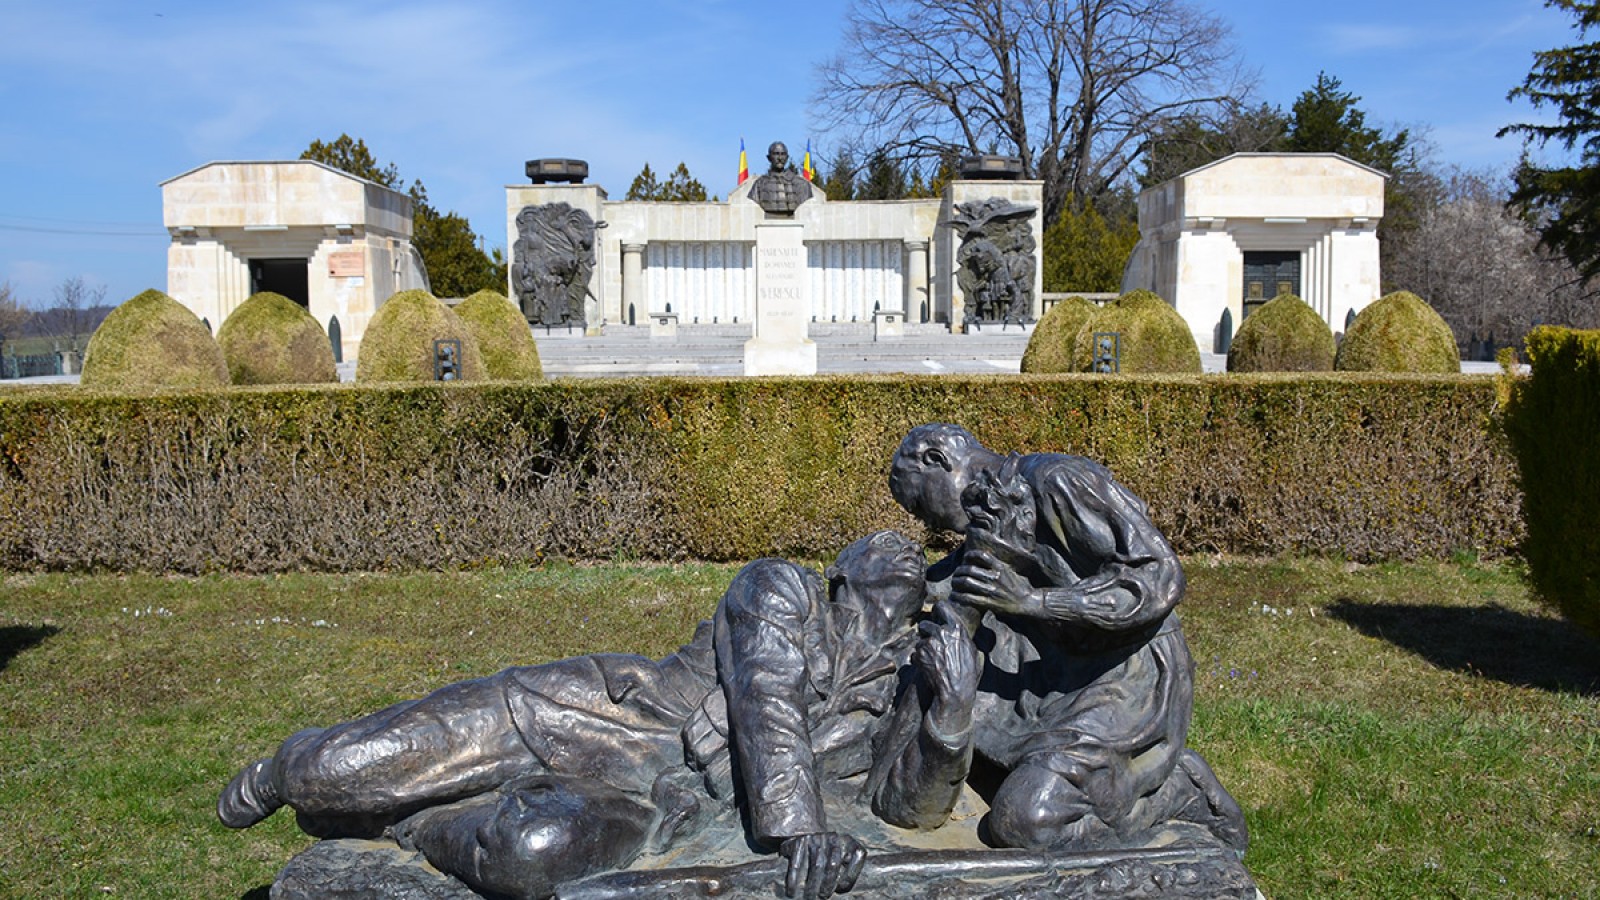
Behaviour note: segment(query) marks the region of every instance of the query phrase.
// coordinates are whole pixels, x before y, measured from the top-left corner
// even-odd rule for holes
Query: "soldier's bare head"
[[[875,608],[885,621],[908,620],[922,609],[925,592],[925,559],[920,544],[894,531],[885,530],[874,533],[853,542],[844,549],[825,573],[831,593],[837,601],[840,591],[854,592],[857,601]]]
[[[894,457],[889,480],[891,492],[898,503],[930,527],[964,533],[967,525],[967,517],[962,505],[962,492],[978,470],[998,463],[1000,457],[981,445],[971,433],[957,425],[937,423],[915,427],[902,441]]]

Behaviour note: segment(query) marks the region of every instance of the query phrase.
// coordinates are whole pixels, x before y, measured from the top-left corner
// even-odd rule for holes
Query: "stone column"
[[[622,292],[620,320],[626,324],[634,324],[649,317],[652,311],[645,293],[645,282],[643,268],[643,261],[646,244],[641,243],[623,242],[621,246],[622,260]],[[628,312],[631,306],[634,318],[629,321]]]
[[[907,241],[905,245],[906,255],[906,292],[903,303],[904,319],[922,322],[925,305],[930,320],[932,313],[931,298],[929,293],[928,262],[929,241]]]
[[[809,315],[807,255],[803,240],[805,225],[793,222],[769,222],[755,226],[756,312],[753,338],[744,345],[744,370],[746,375],[814,375],[817,371],[817,351],[815,343],[808,339],[808,319]]]

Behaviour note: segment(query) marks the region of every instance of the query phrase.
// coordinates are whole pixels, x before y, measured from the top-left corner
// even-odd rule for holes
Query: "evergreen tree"
[[[692,177],[684,162],[680,162],[662,186],[660,199],[673,202],[702,202],[707,200],[707,193],[703,184]]]
[[[959,154],[949,151],[939,154],[937,167],[928,181],[926,189],[928,197],[938,197],[942,196],[947,186],[957,179]]]
[[[875,200],[930,199],[939,197],[948,183],[955,178],[957,154],[950,153],[937,157],[938,164],[931,180],[911,157],[895,156],[887,145],[869,152],[865,164],[858,164],[853,150],[843,149],[833,157],[825,177],[820,166],[815,183],[829,200]]]
[[[422,259],[432,293],[440,297],[465,297],[482,289],[505,290],[507,272],[502,253],[491,257],[482,250],[481,239],[472,229],[467,219],[454,212],[442,213],[430,203],[423,183],[416,179],[407,191],[413,203],[413,226],[412,243]],[[354,175],[398,190],[403,183],[398,170],[392,163],[382,167],[362,140],[343,134],[332,142],[314,140],[300,158],[324,163]]]
[[[685,163],[680,162],[664,182],[659,180],[647,162],[633,181],[625,197],[629,201],[650,201],[683,202],[706,201],[707,193],[703,184],[692,177]]]
[[[647,162],[631,184],[629,189],[625,196],[626,201],[651,201],[660,199],[661,186],[655,174]]]
[[[481,240],[472,229],[467,219],[454,212],[441,213],[429,203],[425,187],[417,180],[410,189],[414,209],[412,242],[423,259],[428,274],[430,291],[438,297],[465,297],[484,289],[505,290],[507,274],[502,257],[498,253],[493,259],[482,251]]]
[[[901,161],[891,157],[885,148],[879,146],[868,158],[864,180],[858,189],[855,200],[898,200],[906,198],[908,189],[907,177]]]
[[[392,164],[380,166],[362,139],[351,138],[348,134],[342,134],[332,142],[313,140],[308,149],[301,154],[300,159],[321,162],[348,173],[384,186],[398,189],[401,185],[401,180],[397,167]]]
[[[1293,105],[1288,138],[1285,149],[1295,152],[1334,152],[1362,164],[1390,173],[1405,161],[1410,135],[1405,128],[1387,136],[1381,129],[1367,126],[1364,112],[1356,105],[1361,98],[1343,89],[1340,79],[1320,71],[1315,85],[1300,95]]]
[[[1296,152],[1334,152],[1390,175],[1385,185],[1385,212],[1379,227],[1381,266],[1386,273],[1392,266],[1393,251],[1419,224],[1425,211],[1438,203],[1439,181],[1425,169],[1421,148],[1411,141],[1409,131],[1403,128],[1391,133],[1367,125],[1365,114],[1357,105],[1361,98],[1343,89],[1338,78],[1320,72],[1316,84],[1294,102],[1285,149]]]
[[[936,196],[928,186],[920,169],[913,167],[911,171],[911,178],[905,194],[905,199],[930,199]]]
[[[1140,186],[1148,188],[1238,152],[1268,152],[1285,149],[1290,125],[1288,117],[1277,107],[1264,103],[1254,108],[1236,107],[1221,122],[1210,122],[1195,116],[1189,116],[1166,123],[1153,134],[1144,156],[1144,170],[1139,179]]]
[[[827,176],[818,180],[818,184],[829,201],[846,201],[855,199],[855,189],[856,163],[850,150],[844,149],[834,156],[831,162]]]
[[[1571,165],[1541,166],[1525,156],[1515,175],[1512,202],[1535,222],[1545,246],[1566,256],[1587,283],[1600,273],[1600,42],[1588,41],[1535,54],[1535,64],[1521,86],[1512,90],[1509,96],[1527,98],[1536,108],[1551,107],[1559,114],[1557,124],[1515,124],[1501,130],[1500,134],[1516,133],[1542,148],[1552,140],[1569,153],[1577,149],[1579,158]],[[1571,0],[1547,0],[1546,5],[1567,11],[1575,16],[1579,40],[1587,39],[1593,29],[1600,28],[1600,3]]]
[[[1080,206],[1068,204],[1057,219],[1043,234],[1043,282],[1045,292],[1119,292],[1126,263],[1139,239],[1137,222],[1127,216],[1110,223],[1100,214],[1093,203],[1087,202]]]

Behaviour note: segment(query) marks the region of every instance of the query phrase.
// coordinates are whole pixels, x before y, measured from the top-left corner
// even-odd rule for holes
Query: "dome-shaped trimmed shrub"
[[[1093,370],[1093,334],[1097,332],[1120,332],[1120,371],[1124,373],[1201,373],[1202,367],[1198,347],[1187,323],[1175,308],[1153,292],[1137,290],[1123,295],[1113,303],[1099,309],[1080,329],[1074,344],[1073,370],[1087,372]]]
[[[253,295],[231,313],[217,331],[217,342],[222,350],[232,383],[240,385],[324,383],[336,382],[338,377],[331,346],[327,334],[306,309],[281,294],[262,292]]]
[[[163,292],[151,288],[124,302],[108,315],[87,344],[80,384],[91,387],[121,388],[146,387],[202,388],[228,385],[228,371],[221,351],[207,326],[193,312]]]
[[[485,379],[485,368],[475,338],[459,316],[431,294],[422,290],[408,290],[394,294],[379,308],[367,325],[359,346],[356,377],[357,382],[394,382],[431,381],[435,379],[434,340],[460,340],[462,349],[460,381]]]
[[[1076,337],[1081,328],[1100,308],[1084,297],[1072,296],[1055,304],[1038,322],[1030,338],[1021,361],[1021,372],[1026,373],[1059,373],[1076,371],[1072,366],[1073,351]]]
[[[1336,348],[1332,330],[1319,314],[1301,299],[1291,294],[1281,294],[1260,307],[1246,318],[1232,341],[1227,359],[1227,371],[1232,372],[1319,372],[1332,370]]]
[[[1410,292],[1401,291],[1387,295],[1364,309],[1357,315],[1339,346],[1334,367],[1341,371],[1440,373],[1460,373],[1460,355],[1451,329],[1425,301]]]
[[[499,380],[525,381],[541,379],[542,375],[541,361],[528,321],[520,309],[505,296],[495,291],[486,289],[473,294],[460,303],[454,310],[475,336],[489,378]]]

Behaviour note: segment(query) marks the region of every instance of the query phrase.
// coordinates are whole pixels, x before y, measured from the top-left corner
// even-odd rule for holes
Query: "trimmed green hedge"
[[[478,345],[488,378],[497,380],[532,381],[542,378],[542,365],[528,321],[518,306],[500,293],[487,289],[476,292],[455,307],[455,311]]]
[[[1428,303],[1410,292],[1398,291],[1384,296],[1358,313],[1337,349],[1334,365],[1336,370],[1344,372],[1424,373],[1442,374],[1460,372],[1460,355],[1450,327]]]
[[[1072,296],[1058,302],[1040,318],[1028,342],[1019,367],[1023,373],[1038,374],[1072,373],[1075,344],[1078,333],[1100,309],[1096,304],[1080,296]]]
[[[356,381],[366,384],[383,383],[432,382],[435,377],[435,340],[460,340],[457,381],[485,380],[487,373],[475,336],[455,312],[428,292],[421,290],[406,290],[394,294],[381,305],[368,323],[361,340],[356,369]]]
[[[1227,355],[1227,371],[1236,373],[1257,372],[1324,372],[1333,370],[1336,351],[1336,343],[1332,331],[1322,317],[1300,298],[1292,294],[1280,294],[1262,306],[1244,320],[1233,340]]]
[[[327,333],[306,309],[283,295],[271,292],[260,292],[251,296],[232,312],[217,331],[216,341],[221,349],[233,384],[244,385],[333,383],[338,381],[337,369]]]
[[[1591,633],[1600,637],[1600,331],[1577,331],[1546,326],[1532,330],[1525,339],[1533,377],[1516,383],[1505,422],[1515,450],[1525,493],[1523,510],[1528,529],[1523,548],[1531,581],[1542,601]]]
[[[891,453],[908,428],[927,421],[960,422],[997,450],[1076,452],[1101,460],[1149,503],[1155,521],[1182,551],[1340,554],[1360,560],[1506,554],[1521,537],[1514,466],[1496,427],[1496,383],[1490,376],[1123,376],[650,379],[368,387],[341,386],[113,396],[61,390],[0,393],[0,565],[6,568],[193,571],[366,570],[534,561],[547,557],[742,560],[764,555],[821,558],[877,527],[923,530],[893,503],[885,484]]]
[[[85,387],[121,390],[164,387],[178,389],[207,388],[229,384],[229,374],[222,352],[205,323],[189,309],[161,291],[149,289],[125,301],[108,314],[87,343],[80,383]]]
[[[1120,372],[1124,374],[1199,374],[1203,369],[1198,347],[1186,321],[1169,302],[1151,291],[1135,290],[1122,295],[1112,303],[1098,309],[1081,327],[1075,339],[1072,360],[1072,372],[1094,372],[1095,349],[1093,335],[1097,332],[1120,332]]]

